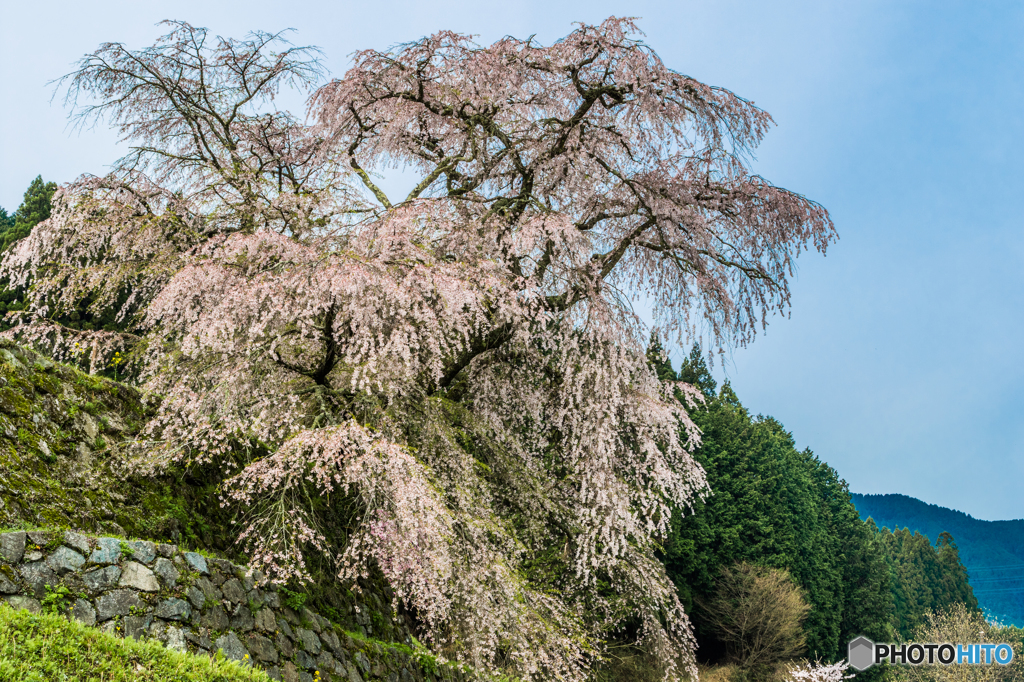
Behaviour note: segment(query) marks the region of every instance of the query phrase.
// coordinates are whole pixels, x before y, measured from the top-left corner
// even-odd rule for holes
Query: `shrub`
[[[730,657],[744,672],[757,678],[767,675],[780,662],[797,657],[804,651],[806,642],[802,624],[811,609],[802,590],[792,580],[787,570],[762,567],[743,562],[722,571],[715,596],[708,602],[699,604],[719,638],[727,647]]]

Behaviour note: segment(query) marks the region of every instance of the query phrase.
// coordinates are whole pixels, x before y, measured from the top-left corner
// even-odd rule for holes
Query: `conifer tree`
[[[22,203],[13,215],[13,224],[0,235],[0,252],[6,251],[17,241],[28,235],[34,226],[50,217],[53,197],[57,189],[56,182],[44,182],[41,176],[37,176],[31,183],[24,194]]]

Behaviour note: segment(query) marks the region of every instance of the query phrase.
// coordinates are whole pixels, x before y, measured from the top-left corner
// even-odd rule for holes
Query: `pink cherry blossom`
[[[420,636],[442,656],[530,680],[583,680],[609,640],[630,632],[665,664],[667,679],[695,673],[693,635],[675,590],[654,554],[673,511],[708,493],[704,473],[690,454],[701,436],[677,396],[693,406],[702,398],[693,387],[660,383],[644,356],[650,333],[632,307],[641,296],[651,303],[661,335],[715,345],[748,343],[770,314],[787,310],[795,256],[810,246],[823,252],[836,235],[823,207],[750,173],[749,157],[772,123],[768,114],[727,90],[706,85],[666,67],[629,20],[612,18],[597,26],[583,25],[550,47],[507,37],[487,47],[447,31],[384,52],[362,51],[345,77],[322,84],[316,50],[288,45],[282,35],[256,33],[245,40],[216,39],[182,22],[144,51],[106,43],[66,79],[68,97],[84,120],[107,117],[133,149],[106,178],[85,177],[59,190],[53,214],[4,259],[1,273],[28,290],[28,309],[10,334],[94,370],[121,351],[129,373],[158,407],[130,452],[139,471],[214,462],[225,466],[224,501],[245,513],[241,545],[274,582],[308,578],[311,552],[332,558],[345,585],[377,567],[421,625]],[[129,333],[75,332],[48,321],[85,301],[96,310],[114,310]],[[275,94],[285,85],[309,89],[308,124],[273,108]],[[343,544],[323,526],[324,505],[348,505],[355,529]],[[375,179],[397,166],[419,174],[409,195],[390,198]]]

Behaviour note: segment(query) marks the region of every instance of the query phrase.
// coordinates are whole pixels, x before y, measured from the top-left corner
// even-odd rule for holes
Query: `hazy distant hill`
[[[879,495],[864,495],[852,493],[852,500],[862,519],[871,517],[880,528],[907,528],[927,536],[934,543],[940,532],[947,531],[952,534],[958,547],[963,564],[967,567],[971,584],[982,608],[1006,624],[1024,626],[1024,520],[984,521],[958,511],[926,503],[915,498],[899,494]]]

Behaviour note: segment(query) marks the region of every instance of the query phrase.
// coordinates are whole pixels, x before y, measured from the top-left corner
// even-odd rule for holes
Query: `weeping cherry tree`
[[[231,460],[242,464],[224,483],[225,500],[248,513],[239,541],[272,581],[306,580],[311,553],[329,558],[346,584],[379,569],[432,648],[446,657],[528,679],[584,680],[610,640],[627,636],[665,662],[667,678],[694,672],[694,642],[686,616],[653,550],[677,508],[708,492],[704,475],[690,454],[700,437],[675,394],[698,401],[695,389],[660,383],[644,355],[650,333],[632,307],[645,298],[663,334],[720,345],[748,343],[771,315],[788,310],[794,260],[802,249],[824,250],[836,235],[823,207],[751,173],[751,155],[773,122],[767,113],[727,90],[709,86],[666,67],[629,20],[612,18],[597,26],[583,25],[550,46],[508,37],[484,47],[465,36],[445,31],[386,51],[361,51],[344,77],[328,81],[315,49],[292,46],[281,34],[254,33],[243,40],[216,38],[183,22],[169,22],[169,34],[143,50],[105,43],[62,81],[67,100],[80,123],[107,121],[131,149],[104,177],[85,176],[59,189],[53,212],[4,261],[1,274],[30,289],[28,312],[11,333],[59,357],[102,369],[120,352],[130,375],[160,406],[129,454],[149,470]],[[78,332],[51,321],[85,301],[96,311],[116,312],[121,332]],[[340,544],[322,526],[324,504],[356,499],[356,531]],[[304,120],[276,108],[275,97],[289,87],[309,95]],[[380,179],[396,168],[415,180],[398,196]]]

